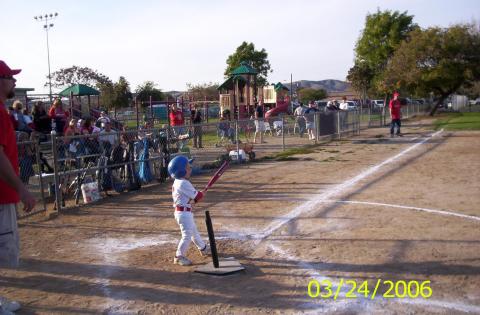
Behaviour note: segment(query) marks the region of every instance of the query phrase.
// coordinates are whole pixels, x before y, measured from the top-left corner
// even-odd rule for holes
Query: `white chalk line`
[[[351,200],[323,200],[322,203],[337,203],[354,204],[358,204],[387,207],[405,209],[437,214],[445,216],[451,216],[458,217],[471,220],[480,221],[480,217],[477,216],[461,214],[456,212],[443,210],[426,208],[409,206],[383,203],[375,202],[359,201]]]

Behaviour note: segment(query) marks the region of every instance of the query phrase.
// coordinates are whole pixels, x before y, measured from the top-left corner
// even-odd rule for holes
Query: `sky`
[[[48,73],[46,34],[41,23],[35,21],[33,17],[58,12],[58,17],[53,21],[54,25],[49,34],[51,72],[74,65],[95,69],[116,81],[123,75],[130,84],[132,90],[147,80],[155,82],[162,91],[187,90],[186,83],[197,84],[212,82],[223,83],[227,57],[244,41],[252,42],[258,50],[265,48],[273,71],[267,79],[271,82],[289,82],[291,74],[294,81],[301,80],[345,79],[349,68],[353,65],[355,44],[363,29],[366,15],[380,10],[405,11],[414,16],[414,22],[424,28],[434,26],[447,27],[456,23],[480,21],[480,0],[389,0],[365,0],[359,1],[331,0],[298,0],[292,1],[272,0],[204,0],[150,1],[146,0],[126,1],[118,0],[44,1],[12,1],[0,0],[0,32],[2,40],[0,44],[0,58],[13,68],[21,68],[22,72],[17,77],[17,87],[35,88],[35,93],[48,93],[48,87],[44,87]]]

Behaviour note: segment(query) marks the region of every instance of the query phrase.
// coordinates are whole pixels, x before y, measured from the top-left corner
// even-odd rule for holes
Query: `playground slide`
[[[265,113],[265,119],[269,119],[270,117],[274,117],[280,114],[281,113],[288,113],[289,111],[289,102],[277,102],[277,103],[276,107],[271,109]]]

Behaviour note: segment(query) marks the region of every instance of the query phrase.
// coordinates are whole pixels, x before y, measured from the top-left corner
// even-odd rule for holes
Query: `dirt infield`
[[[312,154],[295,156],[295,160],[280,162],[262,162],[230,168],[208,194],[205,202],[197,207],[196,220],[201,233],[206,237],[203,210],[211,210],[221,257],[235,256],[246,268],[246,272],[221,278],[192,273],[196,266],[182,267],[171,264],[180,233],[172,215],[170,185],[161,185],[104,200],[97,204],[68,212],[49,222],[35,216],[21,221],[22,261],[18,271],[0,270],[0,295],[18,299],[24,306],[20,314],[252,314],[290,313],[379,314],[414,313],[435,314],[480,313],[480,132],[436,132],[429,129],[428,121],[408,122],[402,138],[386,138],[387,129],[368,129],[359,136],[318,146]],[[388,287],[380,286],[375,298],[345,298],[349,288],[339,284],[347,280],[367,281],[371,291],[380,280],[431,281],[432,296],[428,298],[382,298]],[[338,299],[310,298],[307,293],[307,285],[311,279],[331,281],[333,290],[339,292]],[[197,266],[208,261],[192,248],[188,255]],[[192,178],[193,185],[203,187],[210,177],[206,175]]]

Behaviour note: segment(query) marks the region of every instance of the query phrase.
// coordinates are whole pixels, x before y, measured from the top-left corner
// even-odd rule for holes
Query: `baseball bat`
[[[205,187],[204,191],[207,191],[221,176],[229,165],[228,161],[224,161],[224,162],[212,177],[209,181]]]

